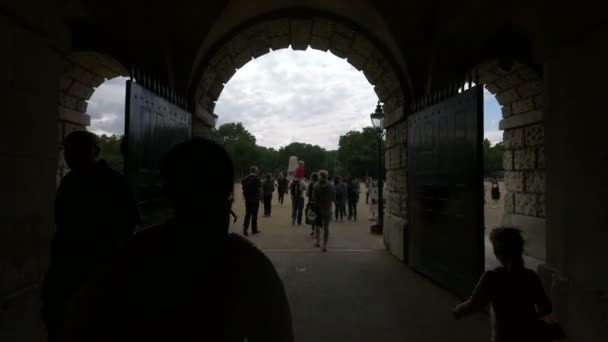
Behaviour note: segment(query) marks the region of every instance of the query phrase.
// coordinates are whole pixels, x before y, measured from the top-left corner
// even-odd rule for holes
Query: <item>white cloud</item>
[[[226,85],[217,102],[215,111],[218,116],[218,125],[228,122],[241,121],[256,137],[260,145],[278,148],[295,141],[316,144],[329,149],[337,148],[339,136],[350,130],[359,129],[371,125],[368,114],[373,111],[378,100],[372,86],[362,74],[344,60],[329,53],[315,50],[299,51],[283,49],[271,53],[250,62],[240,69]]]
[[[492,146],[498,143],[503,141],[503,131],[497,131],[499,130],[495,131],[488,131],[484,132],[484,138],[488,139],[490,142]]]
[[[91,125],[88,129],[97,134],[123,134],[124,130],[125,102],[125,86],[126,78],[122,77],[118,77],[107,81],[97,88],[88,102],[87,113],[91,115]]]

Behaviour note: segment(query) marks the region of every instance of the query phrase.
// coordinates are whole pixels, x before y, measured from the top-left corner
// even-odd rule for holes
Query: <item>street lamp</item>
[[[378,103],[375,112],[370,114],[371,121],[373,126],[376,130],[377,134],[378,156],[378,179],[377,183],[378,191],[378,219],[377,224],[371,226],[371,232],[377,234],[381,234],[383,231],[384,207],[383,194],[383,176],[382,153],[382,142],[384,131],[384,111],[379,101]]]

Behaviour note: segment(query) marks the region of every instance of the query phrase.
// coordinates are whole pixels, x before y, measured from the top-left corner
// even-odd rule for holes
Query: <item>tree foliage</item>
[[[109,136],[104,134],[98,137],[98,141],[101,152],[101,158],[105,159],[111,168],[123,174],[124,168],[124,161],[123,157],[121,153],[121,148],[122,136],[118,135],[111,135]]]
[[[497,143],[493,147],[488,139],[484,139],[483,144],[484,173],[484,176],[493,176],[497,173],[503,170],[503,161],[504,147],[502,143]]]
[[[339,148],[337,152],[337,160],[339,163],[339,173],[346,174],[357,177],[367,176],[378,177],[378,140],[377,131],[373,128],[367,127],[360,131],[351,131],[343,135],[339,139]]]

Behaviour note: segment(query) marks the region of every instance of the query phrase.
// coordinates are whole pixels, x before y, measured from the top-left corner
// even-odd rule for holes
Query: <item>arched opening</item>
[[[107,80],[98,87],[97,87],[88,102],[87,114],[91,116],[90,125],[86,128],[90,131],[98,135],[101,152],[101,156],[109,165],[113,169],[122,173],[124,168],[124,157],[121,152],[121,142],[124,135],[125,123],[125,85],[128,78],[120,76]]]
[[[58,152],[57,184],[69,170],[63,159],[62,142],[69,133],[75,130],[85,130],[91,125],[94,131],[101,132],[114,119],[117,123],[124,120],[124,77],[128,74],[126,69],[121,63],[110,57],[96,52],[74,52],[64,60],[65,70],[61,80],[61,92],[59,97]],[[118,109],[119,101],[123,102],[122,117]],[[103,99],[94,99],[91,105],[92,96],[102,94]],[[122,91],[117,88],[122,79],[123,83]],[[108,109],[112,114],[101,117]],[[92,116],[88,109],[93,109],[96,113]],[[106,120],[105,126],[100,120]],[[99,108],[100,112],[96,112]]]
[[[194,93],[196,119],[193,133],[205,134],[205,127],[213,126],[215,105],[225,85],[240,68],[250,61],[272,51],[291,47],[295,50],[304,50],[308,48],[324,51],[330,51],[335,55],[348,61],[352,66],[361,71],[372,85],[384,107],[386,113],[391,114],[404,104],[404,93],[407,89],[402,84],[404,78],[395,66],[393,60],[373,42],[373,38],[353,25],[338,19],[316,14],[307,16],[272,18],[264,18],[251,22],[248,27],[243,27],[226,37],[205,59],[200,77]]]
[[[487,235],[495,226],[513,226],[521,229],[526,240],[525,254],[528,267],[534,269],[545,260],[546,250],[545,200],[544,169],[544,132],[543,117],[544,99],[542,78],[527,65],[515,61],[506,66],[496,61],[489,61],[476,68],[481,82],[485,88],[485,106],[487,138],[503,141],[499,152],[487,154],[486,165],[499,172],[485,176],[498,176],[500,187],[500,199],[495,205],[492,201],[490,184],[486,183],[486,201],[490,201],[490,207],[486,206],[485,210],[486,220],[486,266],[496,265]],[[495,159],[502,151],[502,170]],[[501,115],[495,113],[497,109],[498,104]],[[488,99],[495,97],[496,104]]]
[[[273,51],[246,64],[225,85],[215,107],[218,120],[212,136],[225,146],[232,156],[236,171],[234,210],[240,219],[232,224],[231,231],[241,234],[246,213],[240,182],[249,172],[249,166],[257,166],[262,177],[270,174],[273,182],[279,183],[279,174],[289,178],[288,188],[293,180],[288,176],[290,157],[305,161],[305,185],[311,188],[310,175],[325,169],[333,181],[337,175],[343,180],[348,177],[359,186],[360,197],[357,203],[357,219],[340,216],[332,222],[332,238],[328,246],[331,250],[352,248],[369,249],[383,249],[381,236],[369,235],[370,219],[376,219],[375,198],[373,192],[369,201],[364,180],[367,175],[378,179],[378,156],[376,135],[371,127],[370,114],[375,109],[378,98],[372,86],[362,73],[354,68],[344,59],[327,52],[310,49],[298,51],[289,48]],[[308,226],[296,213],[293,217],[293,198],[289,193],[280,201],[275,190],[269,200],[271,213],[260,222],[261,237],[256,237],[256,243],[266,249],[286,249],[314,250],[313,245],[308,236],[311,228],[286,231],[284,226]],[[332,206],[334,215],[339,206]]]

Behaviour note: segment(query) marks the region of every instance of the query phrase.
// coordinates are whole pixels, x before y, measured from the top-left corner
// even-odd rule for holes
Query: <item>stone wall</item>
[[[407,123],[404,119],[403,110],[401,107],[391,112],[387,113],[385,121],[389,124],[386,130],[385,161],[386,177],[386,204],[384,224],[384,241],[387,248],[393,255],[402,260],[406,260],[406,239],[407,233],[406,229],[407,221],[407,171],[406,167],[407,163]]]
[[[531,256],[545,260],[546,248],[545,201],[545,173],[543,113],[544,103],[544,83],[538,74],[528,66],[516,62],[509,71],[501,70],[497,61],[481,64],[478,69],[481,81],[489,91],[493,93],[502,108],[503,119],[498,126],[504,131],[503,142],[505,149],[503,164],[505,171],[505,184],[507,192],[504,196],[505,215],[502,221],[503,225],[513,225],[523,230],[527,242],[526,253]]]
[[[39,284],[48,264],[50,240],[54,230],[53,209],[57,160],[57,138],[59,80],[62,74],[64,51],[68,49],[69,33],[56,19],[61,17],[55,12],[54,4],[32,4],[23,7],[23,13],[16,13],[9,18],[0,13],[0,39],[3,43],[3,51],[0,57],[3,70],[0,74],[0,100],[2,104],[2,123],[0,127],[0,245],[0,341],[23,342],[45,341],[45,331],[40,318]]]

